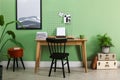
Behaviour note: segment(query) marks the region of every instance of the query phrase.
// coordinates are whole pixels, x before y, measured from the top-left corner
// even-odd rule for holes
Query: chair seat
[[[63,59],[67,57],[68,55],[69,57],[69,53],[53,53],[50,57],[50,58],[59,59]]]

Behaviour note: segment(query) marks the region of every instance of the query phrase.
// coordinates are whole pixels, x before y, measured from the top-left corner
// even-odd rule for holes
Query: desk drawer
[[[117,61],[97,61],[97,69],[117,69]]]
[[[100,60],[100,61],[102,60],[105,61],[103,60],[108,61],[112,61],[116,60],[116,54],[110,53],[108,54],[98,53],[98,60]]]

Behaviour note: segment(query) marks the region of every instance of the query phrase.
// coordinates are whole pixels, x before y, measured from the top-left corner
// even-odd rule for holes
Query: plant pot
[[[3,67],[4,66],[0,65],[0,80],[2,80],[2,75]]]
[[[102,52],[105,53],[109,53],[110,51],[110,47],[102,47]]]

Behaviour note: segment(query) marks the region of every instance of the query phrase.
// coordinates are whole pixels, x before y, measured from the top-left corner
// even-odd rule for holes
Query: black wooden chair
[[[69,53],[66,53],[65,51],[67,39],[65,37],[64,39],[60,38],[59,39],[53,38],[48,38],[45,40],[49,43],[48,44],[50,55],[51,60],[52,58],[51,66],[49,72],[49,77],[50,77],[52,69],[54,68],[54,73],[55,71],[56,73],[56,69],[61,69],[62,69],[63,73],[63,77],[65,78],[65,74],[64,65],[67,64],[68,70],[69,74],[70,73],[69,60],[68,59]],[[57,67],[57,61],[60,60],[61,60],[62,66],[61,68],[59,67]],[[54,67],[53,66],[54,63]]]

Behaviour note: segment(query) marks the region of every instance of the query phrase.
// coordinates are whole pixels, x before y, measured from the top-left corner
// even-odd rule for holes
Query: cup
[[[84,35],[80,35],[80,39],[84,39]]]

